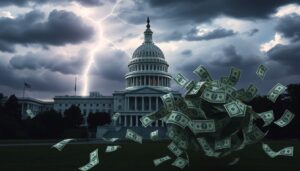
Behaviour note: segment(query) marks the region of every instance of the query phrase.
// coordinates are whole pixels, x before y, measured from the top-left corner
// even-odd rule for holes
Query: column
[[[124,115],[124,127],[128,126],[127,125],[127,117],[128,116]]]
[[[121,121],[122,115],[118,118],[118,122],[120,126],[121,125]]]
[[[150,85],[150,76],[148,76],[148,82],[149,84],[147,85]]]
[[[165,122],[161,121],[161,127],[164,127],[164,123]]]
[[[142,111],[144,111],[144,96],[142,96]]]
[[[151,96],[149,96],[149,111],[151,111]]]
[[[132,127],[132,115],[130,115],[130,127]]]
[[[158,120],[156,120],[155,125],[155,127],[158,127]]]
[[[138,121],[139,123],[138,116],[137,114],[135,117],[136,121],[136,125],[134,126],[138,127]]]
[[[158,97],[154,98],[156,99],[156,110],[158,110]]]
[[[146,77],[145,75],[143,79],[144,85],[146,85]]]
[[[135,111],[137,111],[137,97],[135,95]]]

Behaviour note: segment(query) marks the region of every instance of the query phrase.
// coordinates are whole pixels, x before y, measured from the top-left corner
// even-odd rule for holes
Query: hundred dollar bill
[[[200,90],[203,86],[205,82],[201,81],[203,82],[197,82],[191,91],[188,92],[187,95],[197,95]]]
[[[267,144],[262,143],[262,147],[264,151],[269,157],[274,158],[281,155],[284,156],[293,156],[294,147],[286,147],[277,152],[273,151]]]
[[[172,142],[168,145],[168,149],[172,152],[177,156],[179,156],[184,152],[179,148],[178,148],[176,144],[173,142]]]
[[[182,169],[188,164],[188,161],[180,157],[179,157],[170,165],[175,166],[179,168]]]
[[[35,116],[35,114],[30,110],[32,109],[27,109],[26,111],[27,115],[31,118],[29,119],[33,119]]]
[[[115,151],[119,148],[121,148],[121,146],[119,145],[115,145],[113,146],[107,146],[105,152],[111,152]]]
[[[130,129],[127,129],[125,137],[126,138],[136,142],[142,144],[142,136],[138,135],[137,133]]]
[[[94,151],[90,153],[90,162],[84,166],[80,167],[79,170],[84,171],[85,171],[89,170],[95,166],[99,163],[98,153],[98,149],[94,150]]]
[[[203,92],[201,96],[201,98],[211,103],[225,103],[226,101],[226,96],[225,92],[220,90],[216,91],[209,90],[207,87]]]
[[[205,138],[197,138],[197,140],[202,148],[206,155],[212,157],[219,157],[221,153],[220,152],[216,152],[212,149],[208,143]]]
[[[230,73],[227,83],[228,85],[233,86],[237,83],[239,79],[241,74],[241,70],[237,68],[233,67],[231,67]]]
[[[228,114],[230,118],[235,117],[243,117],[245,116],[245,112],[246,108],[241,104],[237,101],[234,101],[224,104],[224,107]]]
[[[154,165],[157,166],[161,164],[166,161],[171,159],[171,157],[167,155],[168,156],[166,156],[153,160]]]
[[[150,139],[154,141],[158,140],[159,139],[158,130],[151,132],[150,135]]]
[[[283,93],[283,92],[288,88],[279,83],[277,83],[268,93],[267,97],[270,101],[271,100],[274,104],[279,95]]]
[[[269,125],[273,122],[274,118],[274,115],[272,110],[267,111],[262,113],[259,113],[258,115],[264,122],[263,128],[264,127]]]
[[[174,78],[173,76],[174,81],[179,85],[182,87],[183,87],[187,84],[189,80],[182,75],[183,74],[178,73]]]
[[[215,141],[215,150],[225,149],[226,148],[230,148],[231,146],[231,137],[226,137],[228,138],[220,139],[222,140]]]
[[[171,111],[171,113],[166,123],[170,123],[175,124],[183,128],[185,128],[186,127],[190,120],[190,118],[181,112],[177,111]]]
[[[114,142],[118,140],[120,138],[108,138],[102,137],[103,140],[109,142]]]
[[[289,124],[293,119],[295,115],[296,114],[294,114],[288,110],[285,110],[284,114],[280,117],[281,118],[274,122],[275,124],[281,127],[283,127]]]
[[[214,132],[216,131],[215,124],[214,120],[191,120],[188,125],[191,130],[194,134],[201,133],[210,132]]]
[[[203,65],[200,65],[192,72],[197,75],[204,81],[212,81],[212,79],[210,75],[206,69],[205,69]]]
[[[55,148],[60,151],[65,147],[65,145],[74,140],[75,139],[65,139],[61,141],[52,146],[52,148]]]
[[[170,111],[174,109],[174,102],[175,104],[174,99],[172,93],[167,93],[169,94],[166,94],[162,96],[161,97],[162,100],[167,110]]]
[[[155,121],[151,119],[150,118],[150,117],[146,115],[145,115],[141,117],[140,120],[143,126],[146,127],[153,123]]]
[[[118,112],[114,114],[113,115],[111,118],[112,121],[117,121],[117,120],[121,114]]]
[[[266,69],[268,68],[263,65],[259,65],[259,66],[256,72],[257,76],[262,80],[263,80],[268,69]]]

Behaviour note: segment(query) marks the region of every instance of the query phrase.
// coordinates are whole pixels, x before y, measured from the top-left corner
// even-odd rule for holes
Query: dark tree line
[[[54,110],[46,111],[39,113],[32,119],[29,118],[22,120],[21,111],[21,107],[18,103],[18,100],[15,95],[11,95],[6,102],[2,106],[0,103],[0,139],[48,139],[67,138],[71,137],[76,138],[86,138],[88,135],[87,129],[81,126],[83,123],[84,119],[79,108],[73,105],[62,114],[57,112]],[[105,124],[110,122],[110,114],[104,112],[98,113],[90,113],[88,117],[88,126],[90,129],[90,131],[95,131],[97,127]],[[0,100],[4,97],[0,93]]]

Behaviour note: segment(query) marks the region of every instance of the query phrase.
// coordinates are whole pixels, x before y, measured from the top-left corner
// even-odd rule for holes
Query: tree
[[[82,123],[83,121],[83,117],[81,113],[80,108],[74,105],[72,105],[69,109],[65,110],[64,115],[64,119],[63,117],[65,125],[65,126],[71,128],[75,128],[79,127]]]
[[[11,95],[5,103],[4,106],[3,113],[8,114],[6,115],[12,116],[18,120],[20,121],[21,119],[21,114],[20,105],[19,105],[17,97],[15,95]]]
[[[97,126],[101,126],[107,124],[111,122],[111,118],[109,113],[103,112],[98,112],[94,113],[89,113],[87,120],[88,124],[90,130],[95,131],[97,127]]]

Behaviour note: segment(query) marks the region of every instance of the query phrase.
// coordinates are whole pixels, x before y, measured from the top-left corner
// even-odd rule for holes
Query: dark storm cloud
[[[64,45],[69,43],[74,44],[80,43],[91,38],[94,31],[92,27],[88,26],[83,22],[81,18],[75,15],[74,13],[62,10],[53,10],[49,15],[46,21],[43,21],[44,15],[41,11],[32,11],[23,16],[20,16],[15,19],[5,18],[0,18],[0,23],[1,27],[0,32],[0,41],[11,46],[11,50],[10,48],[9,51],[13,51],[13,46],[16,44],[21,44],[25,45],[30,44],[53,45],[57,46]],[[2,48],[0,49],[6,50]]]
[[[292,39],[294,41],[299,41],[300,39],[300,15],[299,15],[295,13],[288,15],[283,17],[279,19],[278,26],[277,24],[276,30],[280,32],[286,37]]]
[[[21,55],[15,56],[10,59],[10,64],[14,69],[21,70],[27,69],[30,70],[37,70],[44,69],[48,70],[52,72],[58,72],[64,74],[80,74],[82,71],[86,61],[84,57],[85,55],[86,54],[80,52],[78,56],[69,57],[59,56],[51,56],[48,54],[39,54],[41,53],[35,54],[30,52],[25,55]],[[40,71],[35,71],[38,72]]]
[[[181,52],[182,55],[187,56],[191,56],[192,54],[192,50],[188,49],[184,50]]]
[[[124,52],[120,50],[111,50],[107,49],[104,53],[104,51],[100,52],[96,55],[95,60],[94,66],[95,66],[94,70],[91,72],[95,75],[100,75],[105,79],[113,81],[116,81],[124,83],[124,76],[128,69],[127,66],[128,62],[128,58],[125,52]]]
[[[198,31],[196,28],[194,28],[188,32],[184,38],[185,39],[189,41],[197,41],[204,40],[217,39],[226,37],[235,35],[236,34],[233,30],[229,30],[222,28],[215,29],[202,35],[197,35]]]
[[[30,2],[31,3],[37,5],[35,4],[39,4],[54,3],[61,3],[74,2],[78,2],[83,5],[88,6],[96,6],[103,5],[103,0],[36,0],[32,1],[28,0],[1,0],[0,2],[0,6],[7,6],[11,5],[20,6],[28,6]]]
[[[159,15],[170,19],[189,20],[197,22],[201,22],[208,21],[220,15],[224,15],[229,16],[236,18],[247,19],[261,19],[268,18],[270,14],[275,13],[277,8],[284,5],[292,3],[300,3],[298,0],[271,0],[273,1],[267,0],[221,0],[223,1],[215,0],[184,0],[186,1],[178,0],[150,0],[148,4],[158,11],[160,11]]]
[[[254,35],[259,32],[259,29],[255,28],[251,30],[248,32],[248,34],[250,37]]]

